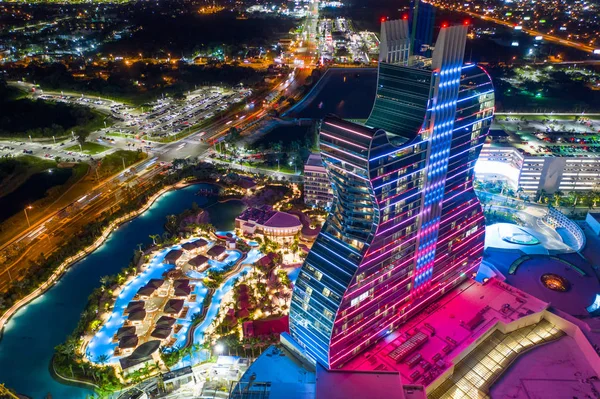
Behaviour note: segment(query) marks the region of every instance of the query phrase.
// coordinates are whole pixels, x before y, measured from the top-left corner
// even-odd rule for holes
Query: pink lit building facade
[[[485,229],[482,209],[473,189],[474,166],[490,126],[494,109],[493,88],[488,73],[474,65],[463,65],[467,28],[462,25],[440,29],[432,59],[413,58],[395,63],[380,63],[376,101],[366,125],[357,125],[332,116],[323,121],[320,134],[321,155],[334,189],[334,199],[328,219],[303,266],[294,289],[290,314],[290,333],[306,352],[307,357],[329,369],[339,368],[464,280],[478,267],[482,259]]]

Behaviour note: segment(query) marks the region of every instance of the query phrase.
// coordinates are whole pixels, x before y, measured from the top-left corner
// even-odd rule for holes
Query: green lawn
[[[119,133],[115,132],[111,132],[106,134],[106,136],[112,137],[129,138],[133,138],[136,136],[132,134]]]
[[[118,150],[113,153],[105,156],[102,160],[98,171],[101,176],[111,175],[120,171],[123,170],[123,163],[125,163],[126,168],[127,167],[146,158],[148,155],[142,152],[125,150]]]
[[[78,144],[64,149],[67,151],[78,152],[82,152],[87,155],[95,155],[103,152],[109,149],[110,147],[102,145],[97,143],[89,142],[85,142],[80,149],[80,147]]]

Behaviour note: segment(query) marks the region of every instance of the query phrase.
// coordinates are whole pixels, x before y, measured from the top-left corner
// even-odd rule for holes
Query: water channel
[[[146,244],[152,242],[148,235],[163,233],[166,215],[179,213],[188,208],[195,202],[209,211],[212,223],[218,230],[232,230],[235,217],[245,208],[241,201],[216,202],[216,198],[197,195],[198,189],[213,187],[204,183],[169,192],[158,199],[144,214],[115,230],[101,247],[87,257],[71,267],[64,277],[53,288],[18,312],[7,324],[0,345],[0,381],[20,393],[35,399],[42,399],[50,392],[54,398],[69,399],[82,399],[93,392],[84,389],[61,384],[53,379],[48,370],[54,347],[64,341],[74,328],[92,290],[99,285],[99,281],[102,276],[115,274],[130,262],[134,250],[139,243]]]

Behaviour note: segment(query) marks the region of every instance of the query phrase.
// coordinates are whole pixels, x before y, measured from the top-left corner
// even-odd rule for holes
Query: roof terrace
[[[342,369],[349,370],[376,371],[398,371],[405,382],[429,386],[474,348],[484,336],[506,325],[516,323],[522,325],[534,324],[539,321],[548,304],[492,278],[485,286],[471,280],[466,281],[433,305],[426,309],[364,353],[346,364]]]

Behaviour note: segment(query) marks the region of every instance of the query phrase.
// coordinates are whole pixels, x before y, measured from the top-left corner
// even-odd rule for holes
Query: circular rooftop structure
[[[518,227],[514,227],[511,231],[504,231],[504,234],[500,237],[505,241],[513,244],[524,245],[535,245],[540,244],[540,240],[535,237],[524,230]]]

